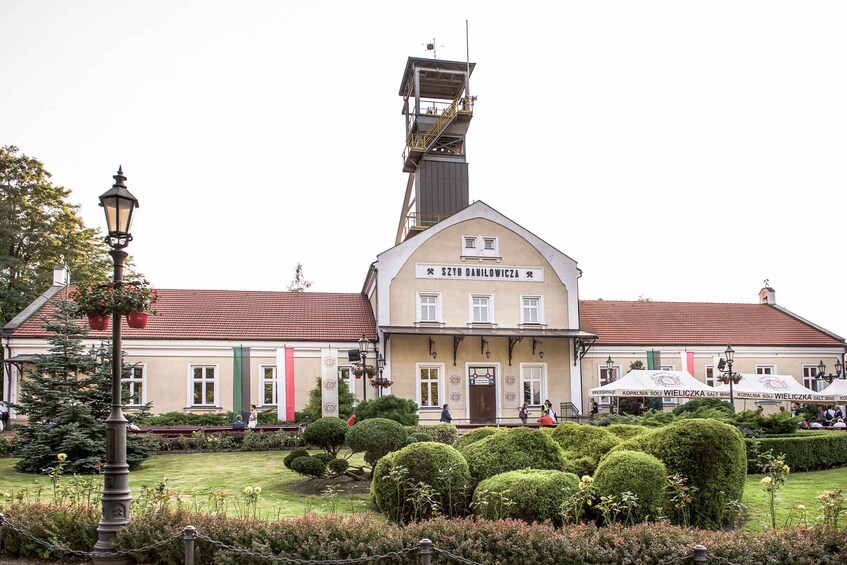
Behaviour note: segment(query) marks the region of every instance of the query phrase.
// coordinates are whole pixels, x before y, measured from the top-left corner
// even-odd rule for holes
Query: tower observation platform
[[[399,243],[469,205],[465,137],[473,115],[473,108],[476,97],[470,95],[469,80],[475,67],[475,63],[410,57],[405,68],[399,94],[403,99],[402,113],[405,118],[405,146],[402,157],[404,172],[409,173],[404,202],[395,243]]]

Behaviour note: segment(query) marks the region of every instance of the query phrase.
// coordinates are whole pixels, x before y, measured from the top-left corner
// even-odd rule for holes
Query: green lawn
[[[178,494],[184,507],[208,511],[210,507],[210,496],[216,488],[227,496],[223,499],[228,515],[237,515],[244,504],[243,490],[247,487],[261,487],[262,491],[258,504],[258,516],[268,518],[302,515],[310,511],[318,512],[361,513],[371,508],[370,497],[364,490],[366,481],[348,482],[341,488],[353,488],[359,492],[349,495],[345,493],[333,494],[326,491],[326,485],[318,481],[309,481],[284,467],[283,459],[287,452],[269,451],[265,452],[233,452],[153,455],[143,465],[141,469],[129,472],[133,499],[138,499],[142,488],[155,489],[161,481],[167,480],[167,490]],[[39,483],[41,490],[41,501],[53,498],[53,488],[50,477],[16,472],[14,468],[15,459],[0,459],[0,493],[12,494],[26,490],[30,501],[35,498]],[[352,465],[363,465],[362,454],[356,454],[350,461]]]
[[[178,494],[184,507],[206,511],[210,509],[210,497],[215,489],[223,493],[227,514],[236,515],[244,511],[244,488],[258,486],[262,488],[257,515],[264,518],[299,516],[311,511],[322,513],[334,512],[346,514],[369,512],[372,508],[364,481],[349,482],[337,487],[345,491],[331,492],[328,481],[309,481],[285,468],[282,461],[287,452],[239,452],[153,455],[140,470],[129,473],[133,499],[138,499],[143,486],[153,489],[167,478],[167,490]],[[790,521],[795,526],[798,519],[797,504],[805,505],[810,525],[815,519],[820,505],[815,496],[834,487],[847,487],[847,469],[831,469],[822,471],[789,474],[786,483],[777,494],[776,503],[778,527],[782,527]],[[42,502],[52,498],[53,488],[49,477],[20,473],[14,470],[15,459],[0,459],[0,493],[27,492],[29,500],[33,500],[40,484]],[[748,475],[743,501],[748,507],[748,519],[744,527],[748,530],[762,530],[770,525],[767,497],[758,475]],[[363,465],[362,455],[358,454],[351,459],[351,465]]]
[[[816,498],[818,494],[836,487],[847,488],[847,469],[837,468],[812,472],[792,473],[787,476],[785,483],[776,495],[775,503],[777,526],[782,528],[790,521],[791,525],[797,525],[800,515],[796,505],[805,505],[808,523],[812,524],[819,514],[820,503]],[[748,519],[745,525],[745,530],[761,530],[770,527],[771,522],[768,498],[761,482],[762,475],[747,475],[743,502],[748,505]]]

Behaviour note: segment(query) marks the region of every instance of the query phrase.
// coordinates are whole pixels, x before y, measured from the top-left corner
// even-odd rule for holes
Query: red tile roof
[[[370,339],[375,339],[375,324],[370,306],[364,295],[356,293],[339,293],[157,289],[159,299],[155,306],[161,315],[151,316],[146,329],[131,329],[123,322],[122,337],[126,339],[188,339],[254,341],[356,341],[364,334]],[[46,335],[41,317],[52,312],[54,306],[49,302],[15,329],[10,337],[42,337]],[[111,336],[110,330],[91,332],[91,336]]]
[[[724,346],[728,344],[756,346],[820,346],[845,345],[843,341],[780,308],[765,304],[742,304],[674,302],[632,301],[580,300],[581,329],[598,335],[597,344],[608,345],[699,345]]]

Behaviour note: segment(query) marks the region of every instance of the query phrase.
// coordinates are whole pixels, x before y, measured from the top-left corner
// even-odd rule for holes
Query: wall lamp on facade
[[[543,359],[544,357],[544,353],[542,349],[541,348],[543,344],[543,342],[534,338],[533,337],[532,348],[532,353],[534,356],[536,352],[536,348],[538,348],[539,352],[538,353],[540,358]]]
[[[825,380],[829,385],[836,379],[844,378],[843,369],[843,365],[840,359],[835,362],[835,374],[826,375],[826,367],[825,363],[821,360],[818,366],[818,372],[815,378]]]
[[[437,353],[434,349],[434,342],[432,338],[430,336],[429,341],[429,352],[431,356],[434,361],[437,357]]]
[[[489,349],[489,341],[483,338],[481,338],[481,355],[485,355],[486,358],[490,358],[491,354],[490,350]]]

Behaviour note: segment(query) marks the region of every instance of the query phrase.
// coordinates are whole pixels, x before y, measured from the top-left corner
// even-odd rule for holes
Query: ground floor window
[[[705,370],[705,383],[709,386],[716,386],[716,380],[715,367],[712,365],[706,365]]]
[[[440,392],[440,382],[441,366],[432,366],[420,365],[418,371],[419,389],[419,399],[418,403],[421,408],[430,407],[438,407],[442,404],[442,400]]]
[[[276,406],[278,403],[277,388],[277,369],[275,365],[265,365],[260,366],[261,384],[261,406]]]
[[[532,406],[540,406],[544,399],[544,367],[540,365],[521,365],[521,404],[526,403]]]
[[[191,406],[217,406],[217,367],[213,366],[200,366],[194,365],[190,367],[191,379]]]
[[[145,388],[144,388],[146,373],[146,365],[135,365],[130,368],[128,373],[121,380],[124,398],[127,398],[127,405],[132,406],[137,406],[145,404],[146,400]]]

